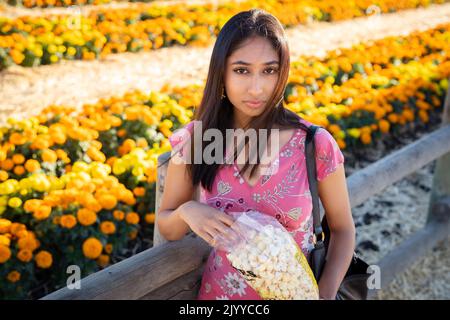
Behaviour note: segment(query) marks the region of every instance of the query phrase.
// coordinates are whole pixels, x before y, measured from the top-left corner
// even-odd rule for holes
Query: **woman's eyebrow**
[[[234,62],[233,61],[232,65],[240,64],[241,65],[251,65],[250,63],[239,60]],[[276,60],[272,60],[274,61],[270,61],[263,64],[265,65],[278,64],[280,63]]]

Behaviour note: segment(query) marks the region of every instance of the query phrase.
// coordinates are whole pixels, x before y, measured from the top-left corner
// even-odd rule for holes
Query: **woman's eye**
[[[273,74],[277,72],[279,70],[272,68],[268,68],[270,69],[265,69],[269,71],[268,73],[271,74]]]
[[[233,70],[235,71],[235,72],[239,74],[241,74],[243,73],[239,71],[245,71],[247,70],[242,68],[238,68]]]
[[[266,73],[270,74],[274,74],[278,72],[278,70],[274,68],[269,68],[265,70],[266,72]],[[233,70],[235,71],[235,72],[239,74],[244,74],[247,70],[242,68],[238,68]]]

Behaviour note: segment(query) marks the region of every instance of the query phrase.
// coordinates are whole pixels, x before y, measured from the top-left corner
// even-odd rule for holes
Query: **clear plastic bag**
[[[317,283],[305,256],[295,241],[285,228],[274,217],[255,211],[246,212],[229,212],[228,214],[234,217],[235,222],[227,234],[215,238],[215,249],[226,251],[226,255],[232,266],[240,272],[250,286],[264,299],[289,300],[319,300],[319,292]]]

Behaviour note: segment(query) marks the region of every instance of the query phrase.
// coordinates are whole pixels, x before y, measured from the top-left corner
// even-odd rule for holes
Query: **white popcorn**
[[[248,240],[227,254],[228,259],[234,267],[245,272],[244,276],[252,287],[265,299],[318,299],[318,287],[304,256],[289,233],[281,227],[275,227],[269,224],[263,226],[257,230],[253,229],[249,229],[244,237]]]

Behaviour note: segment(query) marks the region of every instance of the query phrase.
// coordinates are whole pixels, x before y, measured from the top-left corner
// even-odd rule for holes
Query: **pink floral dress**
[[[282,146],[278,155],[269,167],[277,166],[276,173],[270,175],[270,170],[266,170],[267,175],[261,175],[253,187],[240,175],[236,164],[225,165],[218,170],[211,193],[201,187],[200,201],[224,212],[230,212],[256,210],[274,217],[282,224],[295,240],[307,258],[313,246],[312,204],[307,175],[305,157],[305,143],[306,133],[301,129],[295,129],[294,133],[287,143]],[[257,300],[261,299],[255,290],[249,286],[239,272],[231,266],[223,251],[212,249],[204,269],[201,286],[198,297],[199,300]],[[320,128],[315,135],[317,175],[319,182],[335,171],[338,166],[344,162],[344,157],[335,140],[327,130]],[[193,121],[173,134],[169,139],[173,148],[182,141],[189,139],[189,134],[193,132]],[[310,122],[300,119],[305,125],[310,126]],[[181,157],[184,149],[178,147]]]

